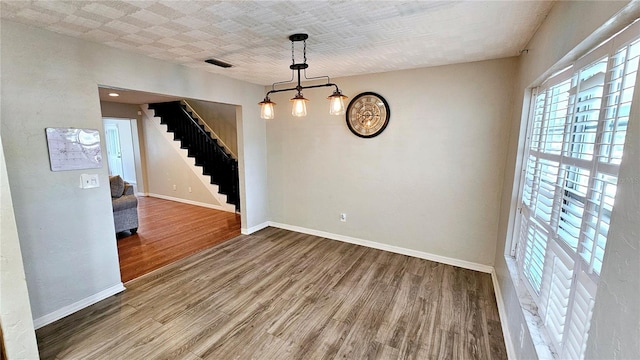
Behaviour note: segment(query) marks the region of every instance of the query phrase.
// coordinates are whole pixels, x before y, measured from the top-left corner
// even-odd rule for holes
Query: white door
[[[109,171],[109,175],[114,176],[119,175],[124,178],[123,166],[122,161],[122,155],[119,136],[118,126],[115,124],[104,124],[106,142],[107,154],[107,159]]]

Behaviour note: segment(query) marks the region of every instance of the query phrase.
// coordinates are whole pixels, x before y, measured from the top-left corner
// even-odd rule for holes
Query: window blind
[[[632,104],[633,92],[638,81],[637,76],[640,53],[640,22],[637,21],[628,28],[577,61],[573,65],[554,75],[533,92],[532,97],[527,146],[524,158],[516,236],[517,245],[515,253],[519,271],[538,307],[538,311],[559,358],[583,358],[597,286],[604,256],[612,211],[614,207],[619,167],[624,151],[624,143],[631,108],[640,104]]]

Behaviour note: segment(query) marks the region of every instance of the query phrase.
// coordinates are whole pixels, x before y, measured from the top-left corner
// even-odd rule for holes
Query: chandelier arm
[[[294,72],[292,69],[292,76],[290,80],[286,81],[282,81],[273,83],[272,86],[272,90],[275,90],[275,86],[278,85],[282,84],[291,83],[294,81]]]
[[[334,84],[330,83],[327,83],[323,84],[315,85],[303,86],[300,88],[304,89],[317,88],[322,87],[337,86]]]
[[[332,83],[325,83],[327,84],[312,85],[304,86],[300,86],[300,90],[315,88],[324,87],[328,87],[332,86],[336,88],[336,90],[339,90],[337,85]],[[292,87],[294,88],[278,89],[268,91],[266,95],[267,97],[271,94],[276,93],[288,91],[294,91],[298,90],[298,87]]]
[[[267,98],[270,94],[276,93],[288,91],[293,91],[298,89],[294,87],[295,88],[278,89],[271,90],[266,93]]]
[[[304,76],[305,80],[311,80],[322,79],[326,79],[328,84],[329,82],[330,84],[330,80],[331,81],[329,76],[323,76],[311,77],[307,77],[306,70],[305,68],[304,72]]]

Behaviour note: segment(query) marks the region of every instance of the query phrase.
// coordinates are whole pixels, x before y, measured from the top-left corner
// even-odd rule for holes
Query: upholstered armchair
[[[134,193],[133,186],[126,182],[119,176],[109,176],[112,201],[113,214],[116,233],[129,230],[133,235],[137,232],[138,226],[138,216],[137,209],[138,201]]]

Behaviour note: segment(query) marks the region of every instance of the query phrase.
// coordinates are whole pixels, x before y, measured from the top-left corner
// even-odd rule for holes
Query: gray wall
[[[259,118],[259,108],[255,102],[264,96],[262,87],[84,41],[55,34],[9,21],[3,20],[1,24],[1,50],[3,61],[1,72],[2,134],[8,175],[29,292],[33,317],[37,319],[51,314],[120,284],[120,277],[106,166],[95,170],[50,172],[44,128],[54,126],[102,129],[101,111],[98,95],[98,85],[103,85],[182,97],[240,105],[237,115],[240,120],[239,139],[242,216],[243,229],[267,222],[266,163],[265,123]],[[98,174],[102,187],[85,190],[79,188],[79,176],[85,172]]]
[[[557,70],[581,53],[596,45],[619,28],[616,22],[629,24],[634,16],[627,14],[613,17],[630,2],[577,1],[573,2],[557,2],[526,48],[530,50],[521,56],[515,92],[514,112],[510,126],[508,156],[504,175],[497,246],[494,265],[507,316],[502,323],[507,322],[517,358],[527,359],[537,357],[528,332],[521,348],[519,344],[519,332],[524,320],[514,285],[508,272],[504,254],[510,243],[513,220],[512,206],[516,201],[517,187],[513,186],[516,169],[521,160],[523,129],[520,125],[522,116],[526,116],[528,104],[523,103],[527,88],[540,82],[553,71]],[[594,318],[589,335],[587,357],[600,358],[612,358],[617,346],[627,355],[619,358],[638,358],[638,320],[640,302],[637,263],[640,240],[637,222],[638,216],[638,201],[619,200],[625,194],[638,196],[637,183],[621,181],[612,220],[611,232],[600,282],[606,285],[598,290]],[[626,148],[620,177],[640,173],[637,164],[638,158]],[[629,144],[639,136],[637,117],[632,119],[627,138]],[[613,254],[624,248],[627,253],[622,256],[635,260],[623,265],[617,265]],[[602,325],[605,318],[625,320],[618,323],[610,322],[610,326],[616,326],[620,329],[614,333]],[[615,302],[614,297],[631,306],[623,307]],[[622,237],[631,241],[627,245],[621,244]],[[631,12],[638,16],[637,2]],[[627,341],[629,336],[636,336],[635,340]],[[611,271],[610,267],[619,267],[617,271]],[[612,289],[606,291],[607,284],[611,284]],[[629,287],[622,290],[623,282]],[[565,62],[555,66],[562,58]],[[602,352],[595,354],[595,348]],[[619,336],[622,332],[630,335]],[[628,237],[635,232],[635,237]]]
[[[271,221],[389,245],[483,265],[493,265],[503,173],[507,148],[507,137],[511,112],[512,85],[516,68],[516,58],[504,59],[334,79],[345,95],[351,98],[364,91],[378,92],[389,102],[391,115],[389,124],[384,132],[375,138],[365,139],[353,135],[347,127],[344,116],[328,115],[328,87],[303,92],[310,99],[307,118],[293,118],[290,113],[289,93],[274,94],[272,100],[277,103],[275,119],[267,121],[268,175]],[[340,222],[338,215],[343,212],[347,214],[347,222]]]

